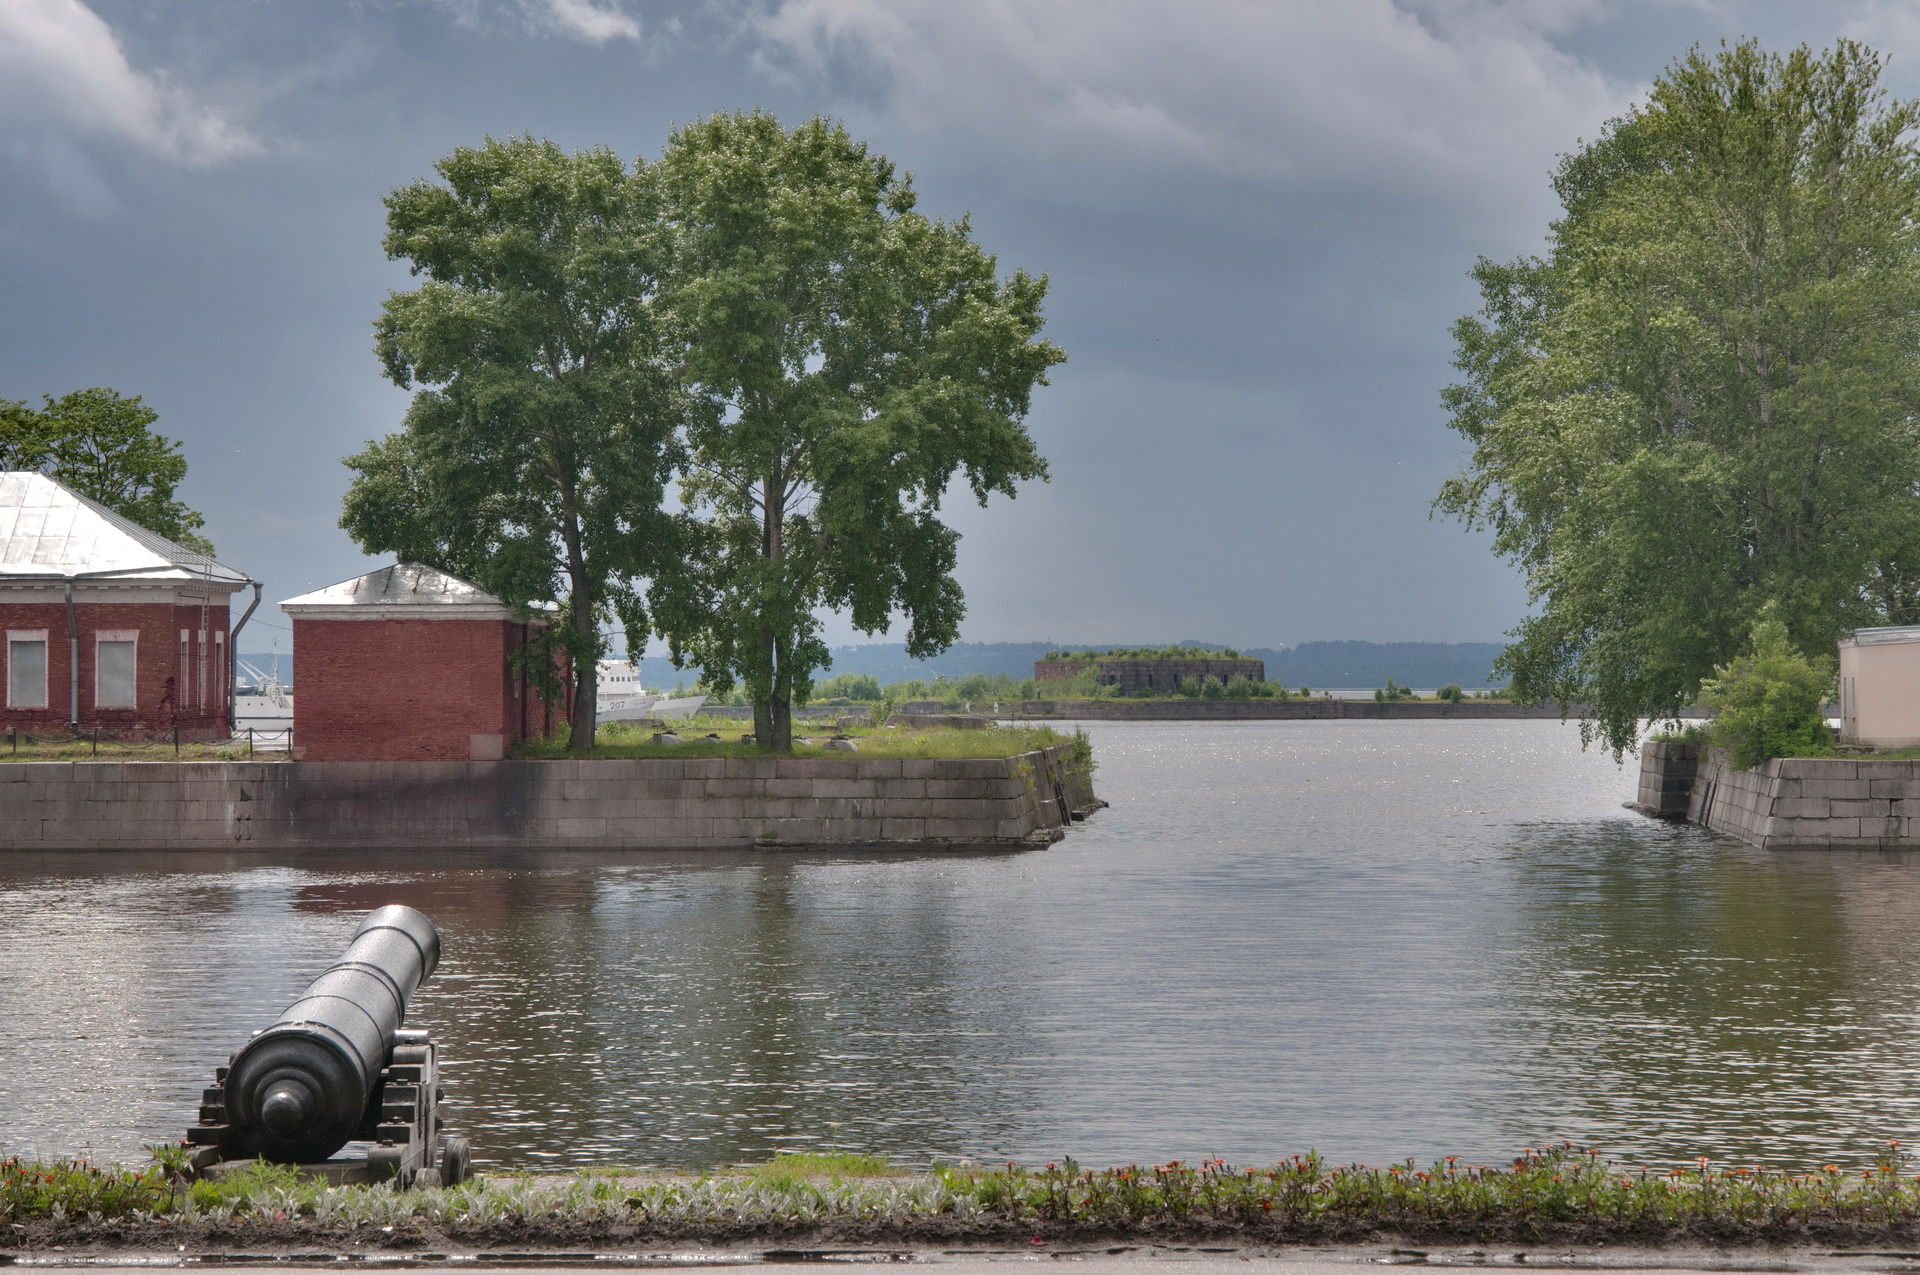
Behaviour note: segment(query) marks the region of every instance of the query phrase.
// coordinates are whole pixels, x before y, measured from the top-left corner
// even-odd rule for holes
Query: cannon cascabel
[[[340,960],[315,979],[275,1024],[258,1033],[231,1058],[226,1081],[226,1111],[231,1133],[228,1158],[260,1157],[288,1164],[326,1160],[357,1135],[413,993],[438,964],[439,934],[430,919],[415,909],[391,904],[371,911],[365,918]]]

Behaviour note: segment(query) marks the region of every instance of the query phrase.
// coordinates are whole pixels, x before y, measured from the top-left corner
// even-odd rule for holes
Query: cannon
[[[337,1181],[397,1181],[402,1185],[454,1185],[468,1177],[469,1151],[465,1138],[442,1136],[437,1051],[426,1032],[402,1027],[408,1002],[439,961],[439,935],[431,920],[416,909],[390,904],[367,913],[346,950],[271,1026],[256,1032],[216,1070],[215,1085],[205,1090],[198,1123],[187,1130],[187,1143],[203,1148],[192,1160],[197,1171],[212,1172],[221,1162],[260,1159],[307,1168]],[[330,1160],[353,1140],[373,1143],[364,1160]]]

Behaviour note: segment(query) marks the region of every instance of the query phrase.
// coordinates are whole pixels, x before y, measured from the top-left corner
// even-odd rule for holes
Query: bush
[[[1376,689],[1374,696],[1375,702],[1392,702],[1398,700],[1409,700],[1414,698],[1414,691],[1410,688],[1397,685],[1393,679],[1389,676],[1384,687]]]
[[[1443,701],[1455,703],[1462,702],[1466,697],[1464,692],[1458,684],[1448,684],[1443,686],[1436,692],[1437,698]]]
[[[1753,628],[1750,652],[1719,668],[1702,685],[1702,699],[1715,714],[1711,729],[1712,744],[1726,750],[1731,768],[1744,771],[1771,757],[1811,757],[1831,755],[1834,741],[1822,708],[1834,688],[1834,669],[1831,657],[1809,658],[1792,645],[1785,626],[1768,607]]]
[[[812,701],[817,702],[838,699],[854,702],[872,703],[884,699],[880,685],[873,675],[848,673],[837,675],[816,685],[813,690]]]

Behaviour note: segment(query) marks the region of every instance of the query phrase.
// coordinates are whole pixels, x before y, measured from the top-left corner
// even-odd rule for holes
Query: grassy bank
[[[1920,1182],[1894,1146],[1877,1164],[1797,1173],[1706,1162],[1665,1170],[1622,1164],[1565,1143],[1492,1167],[1449,1158],[1431,1165],[1333,1166],[1311,1154],[1263,1168],[1237,1168],[1220,1161],[1084,1170],[1070,1161],[1044,1166],[945,1167],[914,1175],[866,1157],[794,1158],[692,1178],[650,1177],[609,1169],[545,1179],[499,1175],[455,1189],[401,1192],[384,1187],[323,1187],[264,1164],[218,1182],[178,1183],[158,1167],[142,1172],[0,1161],[0,1216],[22,1247],[85,1244],[149,1247],[216,1243],[258,1246],[360,1243],[404,1249],[535,1242],[608,1245],[640,1239],[725,1242],[775,1238],[1003,1243],[1118,1238],[1216,1238],[1247,1244],[1381,1240],[1612,1243],[1908,1242],[1920,1232]]]
[[[30,735],[23,733],[12,738],[0,733],[0,763],[62,761],[222,761],[247,760],[251,754],[246,738],[207,743],[182,742],[176,746],[172,740],[123,740],[105,736]],[[285,758],[284,744],[280,752],[267,752],[264,735],[258,751],[251,755],[268,759]],[[272,733],[275,740],[283,738],[280,732]]]
[[[845,758],[854,755],[825,746],[835,736],[854,741],[858,756],[888,759],[1003,758],[1045,747],[1062,746],[1091,750],[1081,732],[1063,733],[1044,725],[1033,726],[922,730],[867,726],[825,729],[809,736],[797,721],[793,757]],[[681,743],[669,745],[649,743],[657,728],[614,723],[601,728],[596,737],[595,759],[721,757],[764,757],[770,754],[744,739],[751,735],[753,724],[720,718],[697,718],[673,724]],[[516,758],[566,758],[567,742],[564,730],[554,737],[517,744],[512,754]]]
[[[809,736],[807,723],[796,722],[795,756],[845,757],[850,754],[825,748],[826,741],[836,735],[855,740],[859,756],[902,759],[999,758],[1056,745],[1085,747],[1084,736],[1058,732],[1044,725],[974,730],[919,730],[865,726],[841,728],[819,725]],[[160,741],[125,741],[106,738],[20,735],[17,743],[0,734],[0,763],[60,761],[199,761],[286,760],[286,752],[250,751],[246,740],[203,743]],[[689,757],[755,757],[768,755],[742,739],[751,734],[751,724],[712,716],[673,723],[684,743],[658,746],[649,742],[657,728],[614,723],[602,727],[597,738],[596,758]],[[511,755],[517,758],[566,758],[567,738],[564,727],[557,736],[516,745]]]

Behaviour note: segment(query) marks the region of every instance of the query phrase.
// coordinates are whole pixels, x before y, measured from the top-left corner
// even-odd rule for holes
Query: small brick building
[[[549,733],[557,713],[514,665],[514,654],[528,645],[539,622],[519,619],[511,607],[472,584],[420,564],[398,564],[280,603],[292,621],[295,677],[295,717],[292,749],[295,760],[495,760],[514,742]]]
[[[1231,658],[1220,656],[1207,658],[1172,659],[1119,657],[1111,658],[1067,658],[1036,661],[1034,668],[1035,681],[1062,680],[1078,676],[1091,667],[1097,670],[1099,685],[1120,687],[1124,694],[1144,688],[1161,692],[1171,691],[1186,683],[1211,677],[1226,682],[1242,677],[1255,681],[1264,681],[1264,661],[1257,658]]]
[[[4,705],[0,718],[7,729],[29,733],[77,728],[126,737],[172,735],[197,740],[224,737],[230,730],[231,687],[230,602],[233,593],[252,583],[246,576],[151,532],[41,473],[0,472],[0,628],[4,628]]]

